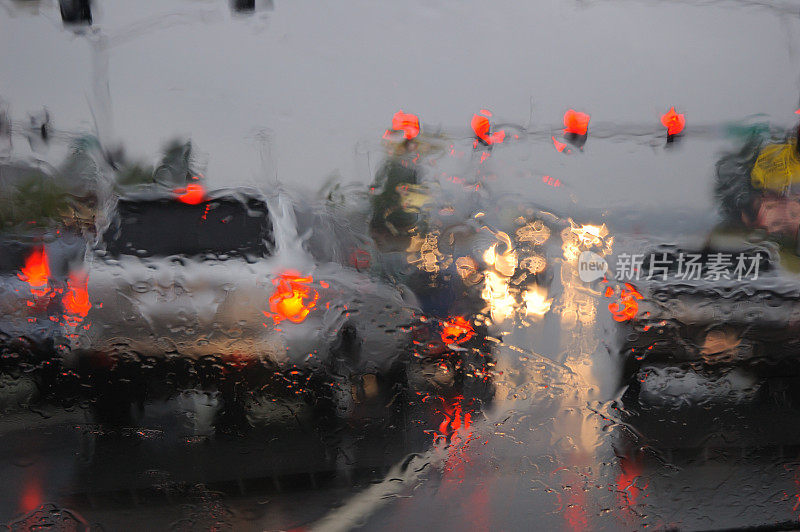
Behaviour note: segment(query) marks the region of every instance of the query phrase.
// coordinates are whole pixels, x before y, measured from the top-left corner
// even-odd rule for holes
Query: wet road
[[[135,160],[153,158],[163,141],[176,135],[192,136],[202,170],[213,186],[276,184],[312,194],[329,178],[367,188],[385,155],[380,138],[398,108],[420,115],[424,132],[443,132],[448,150],[431,165],[429,176],[481,182],[488,191],[477,203],[503,206],[526,200],[559,216],[610,227],[616,249],[684,238],[702,239],[717,222],[711,180],[719,153],[735,144],[734,126],[760,121],[781,129],[793,124],[800,85],[797,57],[800,13],[793,2],[557,1],[487,7],[480,2],[416,2],[385,6],[356,1],[330,8],[298,2],[259,3],[254,15],[235,15],[224,1],[97,3],[95,29],[84,35],[63,29],[55,3],[5,1],[0,3],[0,92],[17,126],[27,120],[26,114],[47,106],[60,141],[82,132],[94,132],[108,145],[120,143]],[[149,527],[187,529],[389,528],[593,530],[797,528],[800,515],[800,436],[797,409],[751,397],[724,402],[707,401],[716,391],[692,384],[700,401],[632,408],[620,401],[619,333],[599,286],[581,282],[559,239],[550,242],[556,273],[546,288],[553,304],[543,316],[497,320],[493,404],[469,420],[452,404],[418,406],[391,423],[328,427],[296,404],[269,405],[251,414],[251,432],[219,435],[210,424],[216,399],[200,393],[147,404],[143,413],[122,426],[97,423],[86,408],[28,407],[31,384],[24,379],[3,382],[0,427],[0,521],[8,521],[48,501],[73,510],[94,526],[116,529]],[[592,113],[590,136],[584,150],[567,155],[553,148],[563,113],[571,107]],[[484,161],[472,145],[469,117],[483,108],[491,109],[493,123],[508,129],[510,138]],[[66,141],[46,147],[27,140],[19,127],[13,138],[14,154],[56,164],[66,152]],[[686,113],[688,124],[682,142],[668,148],[657,118],[673,104]]]
[[[226,434],[211,424],[218,404],[213,395],[189,391],[170,401],[151,401],[127,423],[97,423],[86,408],[27,407],[30,386],[22,379],[4,386],[5,414],[2,421],[3,514],[9,517],[49,500],[70,509],[93,525],[114,528],[153,526],[159,528],[286,529],[299,527],[338,531],[355,527],[399,529],[430,526],[448,529],[493,529],[610,530],[647,528],[693,530],[743,528],[794,529],[798,518],[800,435],[797,408],[752,398],[713,400],[714,386],[691,383],[696,401],[662,402],[675,382],[688,379],[685,371],[673,374],[673,384],[654,382],[663,388],[634,405],[620,401],[617,325],[608,311],[608,300],[577,278],[574,261],[563,259],[548,292],[555,299],[549,313],[522,321],[510,316],[497,324],[493,403],[470,419],[452,402],[419,403],[401,418],[343,425],[323,423],[302,403],[268,403],[250,408],[250,429]],[[671,393],[681,399],[680,384]]]

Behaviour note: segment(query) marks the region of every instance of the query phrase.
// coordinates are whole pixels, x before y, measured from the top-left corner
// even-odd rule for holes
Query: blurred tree
[[[156,169],[153,174],[153,182],[171,188],[180,187],[184,186],[190,181],[197,177],[197,173],[193,168],[192,144],[191,141],[182,142],[176,139],[167,143],[164,149],[161,163]]]
[[[70,211],[71,207],[67,191],[50,176],[39,170],[32,168],[30,172],[7,191],[0,196],[0,229],[4,232],[26,232],[31,229],[54,227],[61,224],[62,217]]]

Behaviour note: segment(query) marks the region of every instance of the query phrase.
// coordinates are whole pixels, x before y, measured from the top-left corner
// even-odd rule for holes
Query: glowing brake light
[[[172,191],[176,194],[178,200],[189,205],[195,205],[204,201],[205,197],[205,189],[199,183],[192,183],[183,188],[177,188]]]
[[[637,299],[641,299],[644,297],[630,284],[626,282],[620,291],[619,301],[608,305],[609,310],[612,314],[615,321],[622,322],[632,320],[636,315],[638,311],[638,304]],[[613,295],[613,290],[609,286],[606,290],[605,295],[609,296]]]
[[[670,110],[661,117],[661,122],[663,126],[667,128],[667,133],[669,136],[676,135],[682,132],[686,123],[685,115],[676,113],[674,106]]]
[[[460,316],[444,322],[441,334],[442,341],[446,344],[460,344],[465,342],[472,338],[475,334],[474,328],[472,326],[467,320]]]
[[[26,259],[20,274],[17,274],[20,279],[28,283],[32,289],[33,295],[44,295],[47,288],[50,275],[50,271],[47,254],[43,246],[34,249]]]
[[[294,323],[301,323],[316,306],[319,296],[318,292],[308,285],[314,280],[311,276],[301,278],[298,274],[291,272],[283,273],[279,278],[272,280],[276,290],[269,299],[270,313],[265,312],[266,316],[271,316],[276,324],[284,320],[288,320]]]
[[[565,128],[564,129],[564,133],[570,133],[576,135],[582,136],[587,134],[589,121],[590,121],[590,115],[580,112],[578,112],[573,109],[569,109],[565,114],[563,120]]]

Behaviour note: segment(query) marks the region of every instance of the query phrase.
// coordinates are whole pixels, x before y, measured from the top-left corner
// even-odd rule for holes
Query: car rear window
[[[130,255],[144,257],[182,255],[186,256],[213,255],[259,257],[268,256],[273,247],[272,228],[266,204],[259,200],[251,199],[246,202],[233,198],[218,198],[191,205],[168,199],[148,200],[144,201],[120,200],[117,206],[117,216],[103,237],[106,251],[113,256]]]

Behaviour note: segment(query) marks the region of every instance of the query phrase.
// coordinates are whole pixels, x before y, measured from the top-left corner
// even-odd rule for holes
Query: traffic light
[[[238,13],[253,13],[255,10],[255,0],[231,0],[231,9]]]
[[[230,6],[232,11],[239,14],[252,15],[257,12],[272,11],[274,8],[273,0],[230,0]]]
[[[59,0],[61,14],[62,20],[65,25],[91,25],[92,21],[91,4],[90,0]]]

